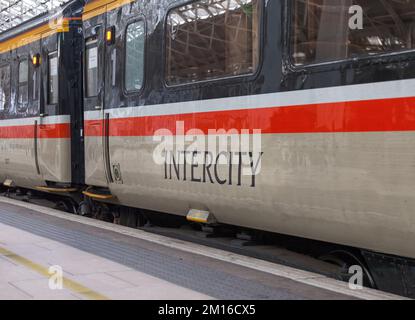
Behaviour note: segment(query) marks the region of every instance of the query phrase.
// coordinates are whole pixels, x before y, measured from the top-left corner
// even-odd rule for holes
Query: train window
[[[336,60],[342,60],[362,56],[369,56],[384,53],[415,49],[415,20],[414,1],[389,1],[367,0],[293,0],[292,40],[292,60],[295,65],[300,65],[318,63]]]
[[[144,56],[145,34],[145,27],[143,21],[138,21],[128,25],[126,31],[126,45],[125,68],[125,89],[128,91],[135,91],[140,90],[143,84],[144,68]]]
[[[59,81],[58,74],[58,56],[57,52],[52,52],[54,53],[49,54],[48,69],[48,104],[52,105],[58,103],[58,85]]]
[[[29,78],[28,69],[28,59],[20,61],[19,65],[18,76],[18,97],[17,101],[18,101],[19,108],[25,108],[28,101],[28,76]]]
[[[178,7],[169,12],[167,19],[166,46],[166,81],[168,85],[173,85],[240,75],[251,74],[256,71],[259,59],[259,44],[260,0],[201,0]]]
[[[32,97],[33,101],[37,101],[39,97],[38,90],[38,70],[36,67],[33,71],[32,80]]]
[[[8,66],[2,66],[4,67],[0,67],[0,112],[4,111],[9,109],[10,99],[10,67]]]
[[[86,43],[86,82],[86,97],[94,97],[98,95],[98,49],[96,40],[91,40]]]

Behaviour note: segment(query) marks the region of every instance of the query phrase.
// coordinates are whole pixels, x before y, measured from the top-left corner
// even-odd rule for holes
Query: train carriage
[[[93,1],[85,6],[84,30],[86,45],[85,84],[97,88],[95,97],[85,96],[86,184],[107,188],[122,204],[184,215],[192,208],[210,211],[221,222],[353,245],[365,243],[365,248],[414,257],[412,242],[402,240],[413,237],[411,208],[414,204],[411,189],[413,152],[408,147],[412,138],[413,76],[413,33],[399,34],[393,18],[383,17],[388,11],[377,7],[370,1],[355,1],[373,16],[364,30],[349,30],[349,8],[344,2],[311,1],[260,1],[208,0],[210,1],[143,3]],[[261,131],[261,170],[254,179],[249,174],[238,176],[238,166],[227,163],[216,167],[216,175],[204,168],[194,166],[195,176],[191,177],[192,164],[185,165],[171,167],[154,163],[153,152],[158,143],[153,138],[158,129],[167,129],[176,134],[178,122],[184,126],[183,135],[190,129],[199,129],[200,134],[208,134],[208,129]],[[411,31],[414,16],[406,13],[414,4],[394,4],[394,9],[404,16],[403,26]],[[383,18],[384,44],[376,37],[380,28],[368,24]],[[103,60],[92,73],[87,64],[94,65],[95,54]],[[338,29],[324,27],[341,18]],[[90,32],[99,29],[92,41]],[[379,240],[379,232],[386,236]]]
[[[189,216],[194,210],[212,215],[217,222],[337,243],[415,259],[414,242],[413,190],[415,154],[411,148],[414,135],[414,43],[415,3],[392,1],[387,5],[372,1],[324,1],[201,0],[197,1],[92,1],[87,3],[83,16],[86,46],[85,85],[97,88],[93,97],[85,96],[86,184],[104,189],[110,201],[134,207]],[[216,153],[212,163],[206,164],[205,153],[218,152],[201,146],[188,150],[196,136],[202,136],[204,140],[248,136],[252,138],[260,131],[261,149],[256,155],[251,144],[246,151],[230,151]],[[154,152],[163,140],[154,137],[161,131],[172,133],[174,140],[173,153],[161,163],[154,160]],[[92,72],[87,65],[94,65],[95,54],[102,61]],[[250,170],[260,160],[260,170],[249,174]],[[190,139],[179,147],[178,142],[183,136]],[[374,255],[372,259],[380,261],[385,257]]]
[[[82,5],[76,1],[63,7],[58,11],[39,16],[5,32],[0,35],[0,89],[0,149],[0,177],[6,185],[48,190],[58,188],[63,191],[73,184],[83,183],[83,157],[81,158],[83,146],[80,139],[82,120],[82,84],[81,67],[82,34],[81,23]]]
[[[415,135],[415,1],[329,0],[163,0],[141,1],[119,0],[92,0],[85,3],[72,2],[62,13],[72,27],[66,32],[56,32],[15,50],[5,50],[0,56],[3,61],[10,61],[10,73],[0,67],[3,108],[0,112],[1,178],[24,187],[75,188],[87,199],[79,204],[78,214],[87,214],[96,207],[116,215],[127,212],[139,215],[141,210],[185,216],[194,222],[265,231],[338,244],[345,248],[359,248],[360,256],[354,262],[369,267],[378,288],[413,296],[415,246],[414,209],[415,153],[413,146]],[[32,76],[28,77],[28,107],[22,112],[17,111],[26,82],[17,80],[19,51],[30,57],[39,51],[41,60],[39,72],[40,93],[38,100],[32,99]],[[29,23],[0,36],[0,48],[30,29]],[[47,104],[52,95],[47,90],[59,78],[59,108]],[[48,123],[56,131],[64,122],[68,125],[60,137],[47,136]],[[50,68],[56,47],[60,77],[56,78]],[[28,126],[13,137],[9,128],[19,122]],[[27,63],[31,71],[35,64]]]

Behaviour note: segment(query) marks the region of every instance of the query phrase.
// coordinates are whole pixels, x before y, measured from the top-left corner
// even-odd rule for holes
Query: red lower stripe
[[[292,133],[356,132],[403,131],[410,131],[415,130],[415,97],[403,98],[317,104],[283,107],[276,107],[242,110],[238,110],[171,115],[122,118],[110,119],[109,136],[153,136],[158,129],[167,129],[176,135],[176,122],[183,121],[185,132],[190,129],[196,128],[207,134],[209,129],[235,129],[239,131],[246,129],[250,130],[259,129],[265,134]],[[85,125],[85,136],[102,136],[102,121],[96,120],[86,120]]]
[[[37,132],[37,137],[41,139],[56,138],[70,138],[70,126],[68,122],[64,124],[47,124],[39,125]],[[18,126],[10,126],[0,127],[0,139],[33,139],[35,132],[35,125],[24,125]]]

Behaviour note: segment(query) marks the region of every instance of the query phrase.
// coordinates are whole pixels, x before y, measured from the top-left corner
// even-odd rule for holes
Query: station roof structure
[[[65,3],[69,0],[0,0],[0,33],[7,30],[28,20],[38,15],[58,7]]]

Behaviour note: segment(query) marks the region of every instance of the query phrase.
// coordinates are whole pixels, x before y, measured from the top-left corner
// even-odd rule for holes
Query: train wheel
[[[145,215],[138,209],[126,207],[122,207],[118,210],[119,216],[119,224],[130,227],[134,228],[141,227],[145,225],[147,221]]]
[[[69,200],[61,200],[57,202],[55,206],[55,209],[63,211],[70,213],[77,214],[77,208],[73,201]]]

